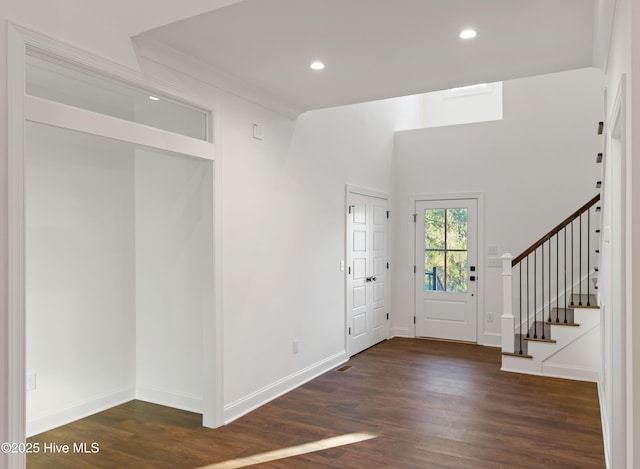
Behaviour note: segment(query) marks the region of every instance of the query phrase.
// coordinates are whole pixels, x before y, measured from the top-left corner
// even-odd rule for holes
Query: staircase
[[[600,368],[600,326],[601,318],[597,295],[597,263],[599,259],[599,196],[597,195],[517,257],[505,253],[503,257],[502,370],[508,371],[591,381],[597,381]]]

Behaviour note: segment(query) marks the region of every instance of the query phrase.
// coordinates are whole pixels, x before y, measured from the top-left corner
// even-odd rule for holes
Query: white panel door
[[[387,338],[388,332],[387,295],[387,200],[353,193],[349,193],[347,236],[347,339],[348,352],[351,356]]]
[[[477,199],[460,199],[454,200],[420,201],[416,202],[416,320],[416,336],[477,342]]]

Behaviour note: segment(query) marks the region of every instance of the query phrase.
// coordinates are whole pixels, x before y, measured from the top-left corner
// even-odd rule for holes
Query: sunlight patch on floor
[[[235,469],[286,458],[356,443],[372,439],[377,437],[377,435],[363,432],[343,435],[313,442],[258,454],[251,456],[221,462],[210,465],[204,466],[198,469]]]

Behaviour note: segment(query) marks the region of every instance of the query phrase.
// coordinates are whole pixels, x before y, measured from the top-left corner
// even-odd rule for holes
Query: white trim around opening
[[[500,346],[500,342],[501,338],[500,334],[494,334],[486,333],[484,325],[485,305],[485,261],[484,257],[485,235],[485,196],[484,192],[470,192],[466,193],[450,193],[428,194],[418,194],[410,197],[408,210],[410,214],[414,214],[416,205],[418,201],[439,200],[477,199],[477,237],[478,251],[477,268],[479,284],[477,291],[477,341],[478,345],[494,346]],[[414,309],[413,311],[414,317],[417,313],[417,306],[415,303],[415,281],[414,283]],[[416,336],[415,323],[410,330],[412,338]],[[415,254],[417,240],[414,235],[414,247],[413,251]]]
[[[213,225],[214,229],[213,263],[214,267],[214,310],[204,319],[204,370],[209,371],[204,375],[203,425],[213,427],[221,425],[223,412],[222,379],[222,297],[221,172],[216,145],[141,126],[136,130],[133,124],[86,111],[82,111],[60,104],[25,96],[25,57],[28,50],[37,50],[72,63],[115,80],[132,83],[155,94],[163,94],[192,106],[183,93],[175,90],[170,85],[151,80],[139,73],[16,25],[8,23],[8,78],[7,82],[8,112],[9,183],[8,188],[9,219],[8,240],[9,249],[8,324],[8,440],[17,443],[24,442],[26,433],[25,366],[25,256],[24,239],[25,233],[24,204],[24,127],[27,119],[104,136],[104,131],[99,129],[106,119],[108,125],[119,130],[117,137],[134,143],[214,161]],[[64,108],[64,115],[74,114],[77,123],[78,112],[82,112],[83,129],[68,127],[63,116],[57,121],[54,114]],[[8,468],[23,468],[26,463],[25,454],[10,454],[8,460]],[[220,133],[217,121],[212,118],[219,110],[211,108],[208,112],[210,134],[217,139]],[[90,122],[83,118],[91,116]]]

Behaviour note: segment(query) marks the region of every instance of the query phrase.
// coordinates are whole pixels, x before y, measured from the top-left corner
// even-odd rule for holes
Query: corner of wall
[[[26,422],[27,426],[26,435],[29,437],[89,416],[108,409],[125,403],[133,399],[135,395],[133,388],[124,388],[118,390],[110,391],[90,398],[85,400],[75,402],[42,414],[33,417]]]
[[[340,365],[346,362],[349,358],[344,350],[281,379],[241,398],[235,401],[225,405],[223,419],[225,424],[229,423],[256,409],[261,406],[283,395]]]

